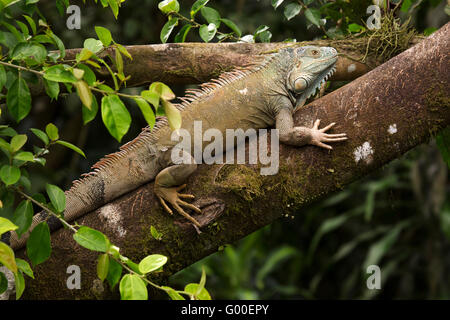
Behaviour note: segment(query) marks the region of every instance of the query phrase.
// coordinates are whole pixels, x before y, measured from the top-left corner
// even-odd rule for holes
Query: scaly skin
[[[319,119],[312,128],[293,126],[293,114],[324,82],[334,70],[337,54],[335,49],[327,47],[302,47],[284,49],[254,66],[225,74],[214,82],[202,85],[202,89],[193,91],[185,97],[180,99],[184,102],[178,105],[183,121],[182,128],[194,135],[194,121],[202,120],[203,130],[214,128],[220,130],[225,138],[225,129],[261,129],[275,126],[278,130],[281,143],[297,146],[309,144],[328,149],[333,149],[328,143],[347,140],[346,134],[331,134],[325,133],[335,124],[333,123],[319,130]],[[190,163],[173,163],[170,156],[173,148],[178,142],[171,139],[172,131],[164,118],[157,122],[152,132],[146,128],[136,139],[122,147],[121,151],[107,156],[96,164],[93,171],[80,181],[75,182],[73,187],[66,192],[67,204],[64,216],[67,221],[71,221],[132,190],[147,182],[155,180],[155,193],[164,209],[172,215],[172,208],[199,228],[199,223],[186,212],[182,207],[201,212],[198,208],[182,199],[194,199],[193,195],[179,193],[184,187],[187,179],[197,168],[192,154],[182,154],[187,159],[191,159]],[[10,241],[12,247],[16,249],[25,244],[28,235],[23,235],[20,240],[12,233]],[[44,218],[47,214],[42,213],[34,216],[32,228]]]

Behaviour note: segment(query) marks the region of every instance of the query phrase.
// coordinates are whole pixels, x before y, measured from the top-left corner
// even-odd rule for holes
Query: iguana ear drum
[[[296,92],[299,92],[304,91],[307,87],[307,83],[305,79],[301,78],[300,78],[296,80],[295,79],[294,88]]]

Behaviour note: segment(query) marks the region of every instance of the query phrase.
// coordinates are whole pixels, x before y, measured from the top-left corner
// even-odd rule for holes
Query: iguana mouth
[[[317,76],[316,83],[318,80],[318,84],[310,90],[309,94],[305,97],[307,99],[316,94],[317,90],[321,90],[320,89],[325,82],[333,75],[336,70],[336,66],[334,63],[333,65],[324,70],[318,78]]]

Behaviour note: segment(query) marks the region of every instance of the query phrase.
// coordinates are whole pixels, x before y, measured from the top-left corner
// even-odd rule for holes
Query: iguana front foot
[[[310,129],[311,139],[310,144],[330,150],[333,149],[330,145],[323,143],[326,142],[335,142],[344,141],[348,139],[346,133],[336,134],[327,134],[326,132],[336,124],[332,123],[325,127],[319,130],[320,118],[314,122],[313,128]]]
[[[186,183],[182,185],[177,187],[164,187],[156,185],[154,190],[156,195],[160,201],[163,207],[168,213],[172,215],[173,211],[169,207],[166,202],[172,205],[176,210],[176,211],[194,224],[198,227],[202,227],[201,226],[198,221],[185,212],[181,206],[191,209],[198,213],[201,213],[201,210],[197,207],[180,199],[192,199],[196,196],[189,194],[183,194],[178,192],[186,187]]]

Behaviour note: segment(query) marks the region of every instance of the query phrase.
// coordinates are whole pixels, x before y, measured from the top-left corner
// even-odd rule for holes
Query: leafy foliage
[[[33,106],[32,88],[41,80],[46,93],[51,100],[57,100],[68,93],[75,92],[80,101],[83,121],[85,125],[95,119],[99,109],[96,94],[101,96],[101,117],[106,128],[119,143],[130,128],[132,118],[122,99],[134,100],[148,125],[153,128],[157,109],[162,105],[160,115],[166,113],[172,128],[176,129],[181,126],[181,118],[178,110],[169,102],[176,97],[171,89],[161,82],[154,83],[140,93],[131,95],[119,92],[124,88],[129,77],[124,74],[125,62],[133,59],[126,48],[115,41],[110,30],[102,26],[93,27],[98,39],[88,38],[84,40],[83,47],[73,59],[67,61],[65,44],[54,32],[37,6],[37,1],[2,1],[0,7],[0,84],[0,102],[6,102],[9,112],[2,117],[7,120],[12,119],[16,126],[24,127],[23,122],[32,114]],[[75,242],[87,249],[101,253],[98,260],[97,274],[101,281],[107,280],[112,290],[120,280],[120,291],[123,299],[147,299],[147,283],[177,297],[181,293],[194,298],[195,294],[176,290],[168,287],[162,288],[146,279],[146,275],[160,270],[167,261],[167,257],[160,255],[150,255],[138,265],[119,253],[120,249],[111,244],[107,236],[96,230],[83,226],[73,226],[64,220],[64,211],[66,207],[66,197],[62,189],[53,184],[47,183],[45,189],[48,200],[43,194],[28,195],[32,188],[29,171],[33,164],[46,165],[46,157],[53,146],[60,145],[86,157],[82,149],[70,142],[61,139],[64,133],[60,134],[58,127],[52,123],[48,123],[41,128],[29,128],[29,132],[19,133],[8,124],[0,124],[0,149],[4,156],[0,157],[0,234],[14,230],[19,237],[30,231],[26,246],[26,253],[34,267],[48,260],[51,254],[50,229],[45,220],[32,229],[30,224],[36,207],[59,219],[68,228],[72,230]],[[0,262],[14,273],[16,289],[16,299],[20,298],[25,289],[25,275],[34,278],[33,270],[25,260],[15,258],[12,248],[0,241]],[[99,0],[103,7],[110,7],[116,19],[123,0]],[[102,66],[106,69],[114,85],[110,86],[96,79],[96,73]],[[61,14],[65,14],[65,9],[70,5],[69,0],[57,0],[56,5]],[[0,272],[0,292],[5,291],[5,276]],[[16,195],[24,199],[17,204],[14,199]],[[35,145],[36,137],[39,144]]]

